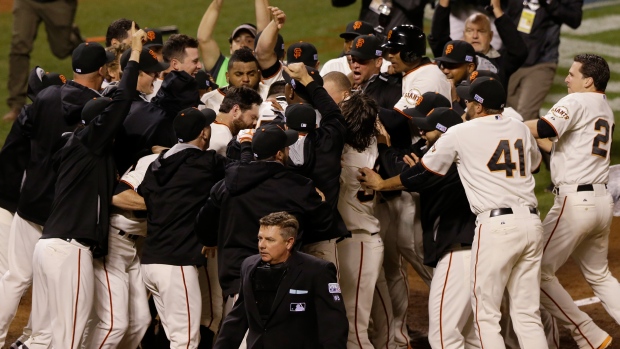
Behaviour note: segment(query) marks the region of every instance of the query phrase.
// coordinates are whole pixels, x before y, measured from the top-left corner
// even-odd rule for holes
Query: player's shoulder
[[[224,98],[224,97],[227,91],[222,88],[218,88],[207,93],[202,96],[201,101],[204,103],[210,100],[211,100],[219,98]]]

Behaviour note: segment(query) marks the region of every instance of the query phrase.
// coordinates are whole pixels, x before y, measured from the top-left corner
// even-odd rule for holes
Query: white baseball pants
[[[337,248],[336,239],[332,239],[328,240],[322,241],[305,245],[301,249],[303,252],[332,263],[334,264],[337,270],[337,274],[339,278],[339,266],[338,253]]]
[[[560,187],[554,203],[544,222],[544,249],[542,261],[541,304],[557,319],[559,324],[569,329],[580,348],[597,348],[609,335],[597,326],[590,317],[575,305],[571,297],[561,285],[554,274],[571,256],[579,266],[584,276],[608,313],[620,324],[620,284],[611,274],[608,267],[608,241],[613,212],[613,201],[603,184],[594,185],[594,191],[576,191],[578,185],[568,185]]]
[[[0,207],[0,278],[8,269],[8,249],[10,233],[10,228],[12,223],[13,217],[12,213]]]
[[[530,213],[529,207],[512,207],[513,214],[506,214],[490,218],[490,211],[481,212],[477,217],[476,230],[472,247],[471,274],[472,302],[476,332],[483,348],[506,349],[501,333],[499,322],[501,317],[500,306],[506,288],[510,298],[510,312],[513,326],[519,340],[521,348],[547,348],[547,343],[541,322],[539,310],[540,284],[540,263],[542,255],[542,226],[539,215]]]

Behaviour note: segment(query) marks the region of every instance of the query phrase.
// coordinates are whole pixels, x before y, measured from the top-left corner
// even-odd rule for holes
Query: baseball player
[[[474,314],[474,323],[481,347],[505,349],[505,344],[499,330],[500,304],[506,288],[511,298],[511,312],[512,320],[522,348],[546,348],[547,344],[539,315],[540,260],[542,255],[542,225],[536,208],[537,200],[533,190],[535,185],[531,172],[539,167],[541,155],[533,137],[526,126],[516,120],[500,115],[507,97],[500,82],[489,78],[477,78],[469,88],[468,111],[472,120],[452,127],[438,140],[417,164],[400,175],[384,181],[369,168],[362,169],[360,179],[369,189],[380,190],[399,188],[412,188],[422,185],[435,175],[445,175],[454,161],[458,159],[457,168],[464,185],[471,210],[477,215],[476,230],[472,246],[471,267],[471,297]]]
[[[609,270],[607,258],[609,232],[612,219],[613,200],[605,187],[608,181],[611,144],[611,136],[614,126],[614,115],[604,94],[610,75],[608,64],[602,57],[591,54],[582,54],[574,57],[574,61],[565,80],[569,94],[556,103],[540,120],[526,122],[535,137],[548,138],[551,142],[541,142],[542,149],[551,152],[551,178],[554,185],[555,202],[542,224],[544,228],[541,291],[541,303],[562,325],[569,329],[580,348],[608,348],[613,338],[593,323],[592,319],[576,306],[555,275],[556,271],[571,257],[576,261],[595,294],[615,321],[620,324],[620,286]]]

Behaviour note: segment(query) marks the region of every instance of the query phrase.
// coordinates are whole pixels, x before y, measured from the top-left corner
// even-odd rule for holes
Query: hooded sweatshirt
[[[58,143],[62,142],[61,137],[64,132],[72,132],[81,120],[81,114],[84,104],[95,97],[101,97],[97,92],[74,81],[69,81],[61,86],[51,86],[41,91],[28,111],[28,118],[24,126],[31,130],[31,147],[30,158],[26,169],[27,175],[22,187],[17,210],[20,217],[39,225],[44,225],[48,218],[54,197],[54,189],[56,177],[52,169],[52,156],[58,148]]]
[[[212,189],[210,198],[197,219],[195,230],[204,246],[218,246],[218,270],[220,282],[224,295],[239,293],[240,271],[241,265],[244,259],[257,253],[259,222],[260,218],[274,212],[285,211],[296,217],[300,225],[297,240],[303,242],[311,238],[317,241],[325,240],[324,236],[329,235],[333,217],[333,211],[328,203],[324,202],[316,191],[314,183],[309,179],[289,171],[281,163],[273,161],[254,161],[249,163],[242,161],[233,164],[226,168],[225,179],[217,183]]]
[[[205,260],[201,253],[202,246],[194,232],[194,223],[199,210],[205,203],[213,185],[224,177],[224,167],[229,161],[212,150],[203,151],[196,147],[179,144],[161,154],[149,167],[142,182],[137,191],[140,195],[144,197],[147,208],[147,235],[142,250],[141,264],[190,265],[203,265]],[[168,152],[174,153],[167,157]]]
[[[155,98],[149,103],[139,100],[132,104],[130,112],[117,136],[114,146],[114,154],[119,173],[122,174],[142,157],[151,153],[151,147],[156,145],[170,148],[178,142],[173,127],[173,121],[178,112],[189,107],[197,107],[200,102],[200,97],[196,80],[190,75],[183,71],[172,71],[165,78]]]

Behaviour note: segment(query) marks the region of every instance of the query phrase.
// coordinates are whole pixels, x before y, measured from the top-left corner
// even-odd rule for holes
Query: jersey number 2
[[[507,177],[513,177],[513,171],[517,169],[517,164],[512,161],[510,144],[508,140],[501,140],[498,145],[493,155],[487,164],[488,169],[493,172],[498,171],[505,171]],[[525,164],[523,140],[519,138],[514,144],[514,146],[518,152],[519,170],[520,176],[525,177]],[[504,162],[499,161],[503,158]]]
[[[607,156],[608,150],[600,148],[601,143],[607,144],[609,140],[609,124],[606,120],[602,119],[598,119],[595,124],[594,130],[600,133],[596,136],[595,136],[593,140],[592,153],[593,155],[597,155],[606,158]]]

